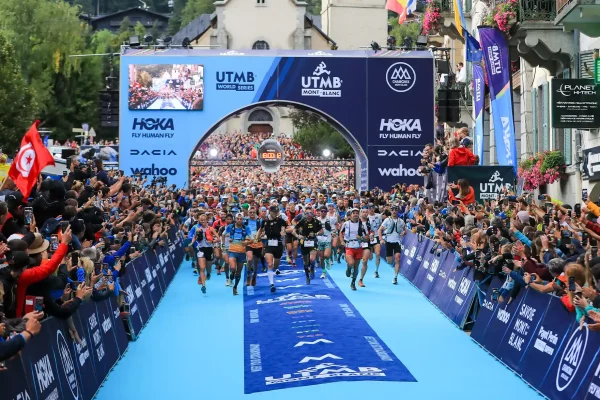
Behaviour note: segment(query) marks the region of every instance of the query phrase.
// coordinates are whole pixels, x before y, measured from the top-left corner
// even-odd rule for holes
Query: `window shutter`
[[[572,152],[571,147],[572,141],[571,143],[572,137],[571,138],[572,132],[572,131],[569,127],[569,129],[564,129],[564,152],[563,152],[565,160],[565,164],[567,165],[571,165],[572,163]]]
[[[543,87],[542,96],[542,136],[542,151],[546,151],[550,150],[550,138],[549,115],[549,86],[548,81],[542,85]]]
[[[531,92],[532,112],[532,117],[533,125],[532,129],[533,141],[533,145],[532,150],[535,155],[538,151],[538,138],[537,103],[537,88],[532,88]]]

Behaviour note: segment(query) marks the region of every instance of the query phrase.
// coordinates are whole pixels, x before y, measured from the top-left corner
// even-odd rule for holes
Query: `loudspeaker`
[[[460,90],[438,90],[438,122],[442,123],[447,122],[460,122]]]
[[[449,61],[445,60],[437,60],[436,58],[436,66],[437,74],[449,74],[450,72]]]

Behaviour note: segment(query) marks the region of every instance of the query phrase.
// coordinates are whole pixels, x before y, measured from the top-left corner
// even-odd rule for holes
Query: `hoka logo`
[[[397,132],[402,131],[410,131],[408,132],[417,131],[422,131],[420,119],[382,119],[380,126],[380,131],[393,131]]]
[[[133,122],[132,130],[146,130],[150,131],[155,130],[174,130],[174,123],[172,118],[135,118]]]

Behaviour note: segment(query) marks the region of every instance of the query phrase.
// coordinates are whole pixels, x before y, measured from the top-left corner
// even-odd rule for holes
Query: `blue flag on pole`
[[[465,41],[466,57],[466,61],[476,63],[481,61],[483,56],[479,42],[475,38],[469,34],[465,28],[464,33]]]
[[[484,155],[484,128],[483,113],[485,89],[485,82],[483,68],[481,62],[475,62],[472,64],[473,68],[473,99],[475,115],[474,136],[474,144],[475,154],[479,156],[479,165],[483,165]]]

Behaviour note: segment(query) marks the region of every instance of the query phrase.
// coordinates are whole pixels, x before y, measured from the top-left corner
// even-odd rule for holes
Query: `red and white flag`
[[[44,145],[41,139],[37,128],[40,123],[38,119],[31,127],[22,140],[20,149],[11,166],[8,175],[15,183],[17,187],[23,195],[25,199],[29,197],[31,190],[36,184],[41,171],[48,165],[56,165],[52,155]]]

